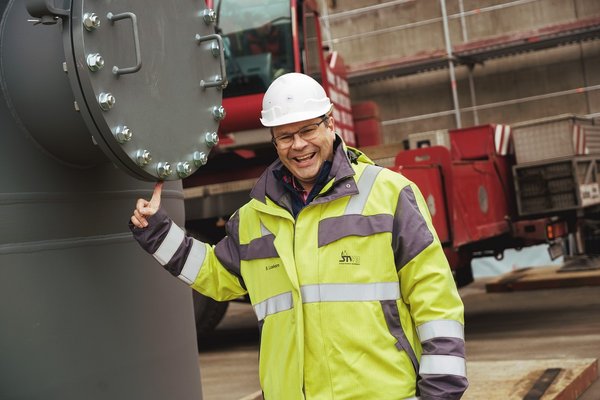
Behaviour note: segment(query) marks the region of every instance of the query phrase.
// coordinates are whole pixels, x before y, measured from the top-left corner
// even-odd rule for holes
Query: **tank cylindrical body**
[[[5,106],[0,103],[0,167],[4,172],[0,189],[0,370],[0,399],[76,400],[149,399],[201,399],[200,382],[191,293],[188,288],[173,279],[136,245],[128,232],[127,223],[137,198],[150,196],[153,184],[133,179],[107,162],[95,168],[81,170],[65,167],[33,145],[12,122]],[[168,183],[163,198],[163,205],[179,224],[183,221],[183,197],[178,183]]]
[[[191,173],[200,166],[193,164],[193,153],[210,151],[202,138],[217,128],[210,111],[221,102],[220,91],[213,86],[202,88],[197,83],[223,68],[210,52],[210,39],[196,40],[197,36],[212,38],[212,27],[201,21],[203,2],[128,0],[116,3],[109,0],[72,0],[68,8],[56,8],[53,0],[0,0],[0,172],[0,301],[0,399],[145,399],[202,399],[191,291],[161,268],[133,240],[127,225],[137,198],[150,198],[154,179],[167,179],[161,205],[180,226],[184,221],[183,196],[177,172]],[[138,156],[141,150],[154,154],[143,164]],[[172,164],[173,176],[157,167]],[[41,19],[33,24],[27,10]],[[109,92],[115,93],[116,102],[105,96]],[[182,82],[188,76],[194,83]]]

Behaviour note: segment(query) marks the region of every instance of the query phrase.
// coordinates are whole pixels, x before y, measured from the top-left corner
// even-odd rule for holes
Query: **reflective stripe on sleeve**
[[[253,306],[256,314],[259,321],[263,320],[266,316],[274,314],[283,311],[289,310],[293,308],[293,300],[291,292],[286,292],[281,294],[271,297]]]
[[[204,261],[206,254],[206,245],[198,240],[193,239],[193,243],[184,265],[178,278],[185,282],[189,285],[193,284],[197,276]]]
[[[345,284],[340,283],[307,285],[301,287],[301,291],[303,299],[303,303],[326,302],[347,301],[372,301],[395,300],[400,299],[400,290],[398,282],[379,282],[375,283],[355,284]]]
[[[158,249],[152,256],[163,266],[167,264],[171,259],[181,244],[185,236],[184,231],[178,226],[174,223],[171,224],[169,231]]]
[[[444,355],[421,355],[419,375],[428,374],[454,375],[466,377],[466,366],[465,359],[461,357]]]
[[[464,327],[460,322],[452,320],[433,320],[425,323],[417,327],[418,335],[421,342],[427,341],[439,337],[447,337],[463,339],[464,341]]]

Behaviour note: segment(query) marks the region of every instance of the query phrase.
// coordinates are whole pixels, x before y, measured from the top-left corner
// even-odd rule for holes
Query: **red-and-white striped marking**
[[[495,143],[495,148],[496,154],[505,156],[505,155],[509,154],[512,150],[511,133],[511,129],[509,125],[498,124],[495,128],[495,133],[494,137]]]

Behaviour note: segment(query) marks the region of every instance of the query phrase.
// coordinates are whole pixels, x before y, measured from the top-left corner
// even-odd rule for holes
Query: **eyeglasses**
[[[317,123],[310,124],[303,127],[292,133],[286,134],[276,137],[272,137],[272,142],[275,146],[281,150],[287,149],[293,144],[295,135],[298,135],[301,139],[305,140],[309,140],[314,139],[317,135],[319,126],[324,122],[328,121],[328,117],[325,116]]]

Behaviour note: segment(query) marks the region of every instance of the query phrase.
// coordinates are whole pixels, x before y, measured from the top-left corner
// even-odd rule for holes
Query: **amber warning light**
[[[548,240],[552,240],[565,236],[567,233],[567,229],[566,222],[564,221],[558,221],[550,223],[546,227],[546,235]]]

